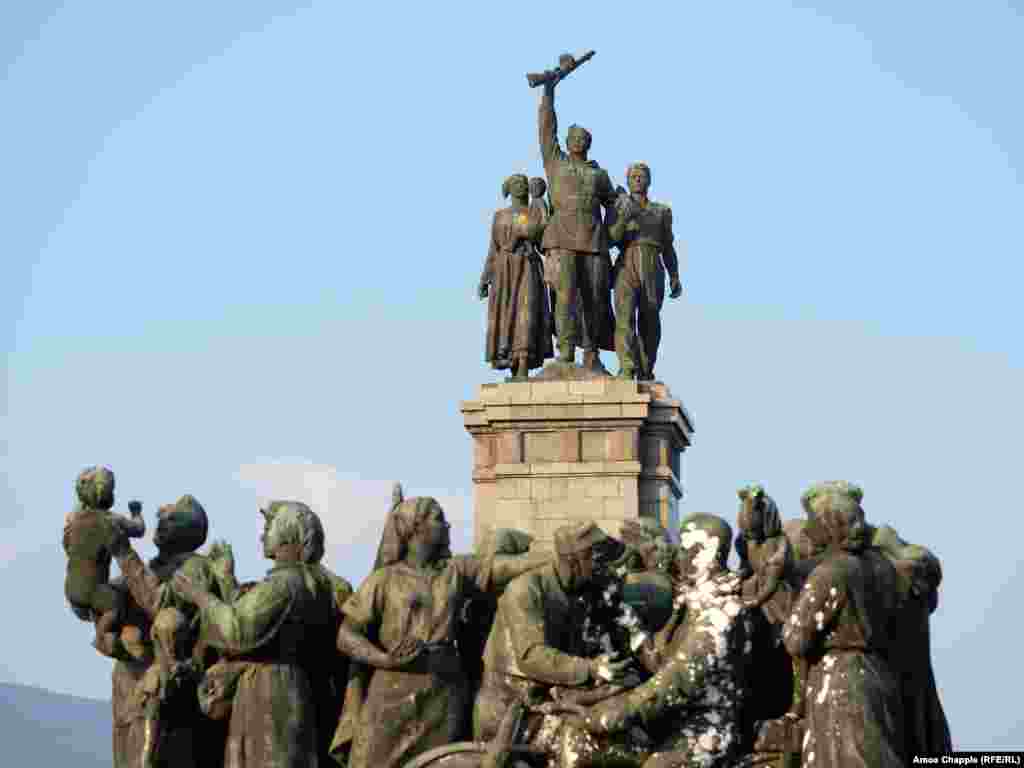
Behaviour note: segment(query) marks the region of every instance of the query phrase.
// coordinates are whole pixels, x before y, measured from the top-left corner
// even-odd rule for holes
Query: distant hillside
[[[31,766],[35,768],[62,768],[67,765],[79,768],[111,768],[111,704],[107,702],[54,693],[43,689],[15,684],[0,683],[0,763],[11,766]]]

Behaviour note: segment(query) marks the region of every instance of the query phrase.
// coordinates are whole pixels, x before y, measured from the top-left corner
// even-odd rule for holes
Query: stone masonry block
[[[581,439],[581,452],[580,459],[583,461],[602,461],[609,458],[609,438],[611,433],[607,431],[591,430],[587,430],[580,433]]]
[[[473,436],[474,534],[478,545],[484,532],[494,527],[515,527],[533,534],[537,551],[549,551],[554,531],[567,522],[593,518],[612,535],[619,534],[622,521],[648,515],[664,523],[678,522],[680,453],[689,446],[694,422],[664,386],[602,378],[595,380],[508,382],[480,386],[478,399],[460,404],[466,430]]]
[[[606,382],[600,379],[591,381],[576,381],[570,382],[570,393],[586,396],[599,396],[604,397],[606,394]]]
[[[528,432],[524,434],[524,460],[529,463],[548,462],[554,462],[562,459],[561,433],[554,431],[543,431],[539,432]]]

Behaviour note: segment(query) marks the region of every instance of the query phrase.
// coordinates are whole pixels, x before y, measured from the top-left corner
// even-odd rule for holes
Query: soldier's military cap
[[[195,549],[205,543],[208,531],[208,517],[202,505],[190,494],[185,494],[177,500],[174,504],[161,507],[161,515],[166,517],[170,527],[165,536],[172,537],[187,549]],[[160,546],[156,538],[160,538],[159,529],[153,540]]]
[[[579,553],[587,550],[607,539],[606,535],[593,521],[569,524],[556,529],[554,536],[554,543],[557,554],[568,555]]]

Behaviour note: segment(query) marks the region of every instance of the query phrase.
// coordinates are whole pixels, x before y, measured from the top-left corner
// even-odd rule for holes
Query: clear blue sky
[[[1024,21],[1020,7],[1004,3],[850,3],[444,4],[40,2],[4,3],[0,21],[0,337],[6,361],[0,525],[0,595],[7,620],[0,641],[0,678],[94,697],[109,697],[109,663],[89,648],[90,630],[63,605],[60,530],[80,468],[105,462],[117,472],[120,504],[140,496],[151,524],[156,506],[191,491],[207,506],[214,536],[233,541],[242,578],[259,577],[257,500],[272,495],[307,498],[327,520],[330,564],[357,583],[368,569],[392,480],[442,496],[456,521],[455,544],[469,544],[470,446],[457,406],[496,375],[482,364],[484,307],[473,295],[501,182],[510,172],[541,172],[535,125],[538,93],[527,88],[523,74],[552,64],[560,52],[597,49],[597,57],[558,89],[559,119],[593,131],[592,154],[620,184],[630,160],[652,165],[654,198],[673,204],[685,294],[665,307],[660,375],[694,414],[697,432],[686,462],[687,511],[711,511],[735,519],[735,487],[759,480],[795,518],[800,490],[815,480],[843,478],[862,483],[869,517],[936,551],[946,570],[941,605],[932,622],[935,668],[955,740],[961,747],[1022,747],[1019,658],[1022,518],[1018,499],[1024,382],[1021,303]]]

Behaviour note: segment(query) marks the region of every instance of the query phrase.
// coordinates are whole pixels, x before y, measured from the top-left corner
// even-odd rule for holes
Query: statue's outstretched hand
[[[219,577],[231,579],[235,579],[235,563],[232,546],[226,541],[217,540],[211,546],[207,557],[210,564]]]

